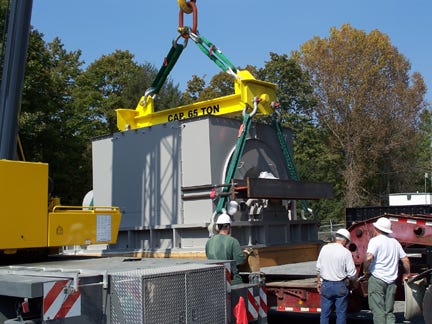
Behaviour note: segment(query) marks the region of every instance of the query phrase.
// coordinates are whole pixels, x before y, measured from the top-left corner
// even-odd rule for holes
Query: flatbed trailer
[[[282,312],[295,312],[316,313],[320,312],[320,296],[316,288],[316,261],[303,262],[266,267],[261,268],[261,272],[265,279],[265,284],[268,297],[268,304],[270,310]]]
[[[431,254],[432,214],[400,214],[385,214],[354,223],[349,228],[351,235],[351,241],[348,247],[352,254],[357,270],[357,275],[360,279],[358,285],[350,291],[348,303],[348,313],[356,313],[368,309],[367,296],[367,277],[362,277],[363,271],[362,266],[366,253],[368,242],[375,234],[373,223],[380,217],[387,217],[392,223],[392,236],[400,242],[410,259],[412,276],[408,281],[402,282],[402,276],[403,270],[401,266],[397,281],[396,301],[404,304],[403,310],[405,319],[409,320],[419,317],[423,317],[425,323],[432,323],[431,307],[432,295],[431,272]],[[265,278],[269,309],[282,312],[320,312],[320,297],[316,287],[316,261],[310,261],[262,268],[261,273]]]
[[[265,284],[268,295],[268,300],[269,310],[280,312],[313,313],[321,313],[320,299],[320,295],[317,289],[317,282],[316,261],[309,261],[262,268],[261,272],[265,278]],[[350,293],[348,304],[348,313],[356,313],[368,309],[367,300],[363,295],[360,287]]]

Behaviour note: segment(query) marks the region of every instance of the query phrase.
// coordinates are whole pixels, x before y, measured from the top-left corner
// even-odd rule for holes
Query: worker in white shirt
[[[364,274],[367,275],[371,274],[368,280],[368,303],[373,315],[373,319],[374,323],[378,323],[391,324],[395,323],[395,316],[393,312],[397,285],[394,283],[398,276],[399,261],[401,261],[404,269],[403,280],[407,280],[410,275],[410,262],[407,255],[398,241],[390,236],[392,232],[391,225],[391,221],[387,218],[381,217],[373,224],[376,232],[376,236],[369,240],[366,257],[363,264]]]
[[[316,266],[317,270],[317,288],[321,296],[321,305],[320,324],[328,324],[333,307],[335,307],[336,319],[336,324],[345,324],[348,302],[349,288],[349,282],[355,280],[356,276],[356,270],[352,255],[350,251],[345,246],[349,244],[350,238],[350,234],[348,230],[344,229],[339,229],[336,233],[335,238],[335,242],[324,245],[320,251]]]

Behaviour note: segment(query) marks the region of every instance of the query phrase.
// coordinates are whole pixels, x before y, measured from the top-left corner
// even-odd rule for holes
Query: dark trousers
[[[320,324],[328,324],[331,314],[333,306],[335,306],[336,320],[336,324],[346,324],[346,317],[348,301],[348,297],[349,291],[344,281],[323,281],[321,288],[321,305]]]

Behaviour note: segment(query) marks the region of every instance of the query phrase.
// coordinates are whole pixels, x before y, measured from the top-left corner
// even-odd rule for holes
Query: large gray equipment
[[[209,236],[208,226],[212,222],[216,205],[235,146],[241,121],[226,117],[206,116],[201,118],[191,119],[116,133],[108,137],[98,138],[93,141],[93,169],[94,201],[96,205],[119,206],[123,216],[117,243],[111,250],[130,251],[175,252],[202,251]],[[276,133],[271,126],[256,123],[251,126],[235,176],[238,192],[231,192],[230,197],[239,207],[233,215],[233,235],[239,240],[241,245],[258,246],[274,246],[317,241],[317,222],[297,215],[295,201],[290,199],[316,199],[328,196],[328,188],[319,184],[295,182],[289,179],[287,167]],[[283,134],[288,147],[292,150],[292,135],[290,129],[284,129]]]

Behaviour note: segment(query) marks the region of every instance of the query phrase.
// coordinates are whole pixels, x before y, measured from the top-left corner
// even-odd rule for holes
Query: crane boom
[[[24,80],[26,57],[29,38],[32,6],[33,0],[28,0],[24,1],[12,1],[12,6],[8,28],[7,41],[0,93],[0,159],[7,159],[11,160],[15,159],[17,146],[18,128],[18,117],[20,110],[20,104]]]

